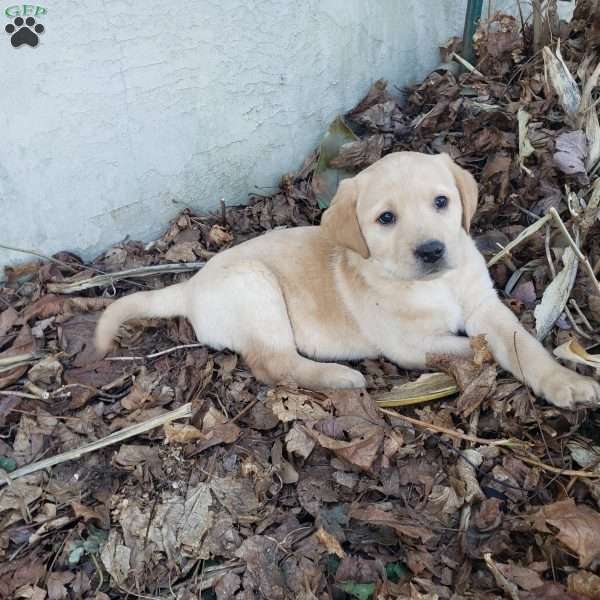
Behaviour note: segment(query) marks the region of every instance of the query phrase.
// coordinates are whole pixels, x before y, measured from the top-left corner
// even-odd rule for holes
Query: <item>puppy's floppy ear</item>
[[[329,208],[322,214],[321,227],[326,236],[337,244],[350,249],[356,252],[365,259],[369,257],[370,253],[358,221],[357,210],[358,189],[355,181],[351,178],[341,182]]]
[[[456,164],[447,154],[443,154],[444,159],[449,167],[453,175],[460,194],[462,204],[463,212],[462,224],[464,229],[469,232],[471,220],[476,210],[478,198],[478,186],[473,176],[467,171]]]

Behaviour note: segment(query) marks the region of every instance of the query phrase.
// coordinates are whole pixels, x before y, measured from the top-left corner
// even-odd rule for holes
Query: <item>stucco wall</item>
[[[37,18],[45,27],[37,47],[12,47],[4,30],[0,42],[2,92],[0,96],[0,243],[51,253],[63,249],[79,252],[86,258],[128,235],[145,241],[159,234],[170,217],[187,204],[201,210],[215,207],[223,197],[228,202],[242,202],[250,191],[269,191],[281,174],[299,167],[336,113],[351,108],[376,78],[384,77],[397,86],[413,82],[438,63],[437,44],[462,31],[466,0],[246,0],[204,0],[195,2],[62,0],[43,4],[48,13]],[[0,264],[24,259],[22,255],[0,249]],[[3,27],[12,20],[3,14]]]

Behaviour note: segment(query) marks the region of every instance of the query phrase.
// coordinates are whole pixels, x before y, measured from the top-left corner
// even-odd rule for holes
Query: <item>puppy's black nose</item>
[[[444,256],[445,250],[445,245],[441,242],[437,240],[428,240],[418,246],[415,250],[416,256],[425,263],[434,263],[440,260]]]

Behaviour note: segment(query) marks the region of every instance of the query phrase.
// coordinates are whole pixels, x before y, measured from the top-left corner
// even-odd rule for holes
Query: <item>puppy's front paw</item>
[[[591,378],[583,376],[562,366],[557,365],[553,371],[543,379],[540,388],[541,395],[549,402],[556,406],[563,408],[574,409],[579,406],[600,406],[600,384]]]
[[[334,363],[326,365],[327,371],[322,381],[323,387],[339,389],[342,388],[366,388],[366,381],[363,375],[358,371],[343,365],[333,364]]]

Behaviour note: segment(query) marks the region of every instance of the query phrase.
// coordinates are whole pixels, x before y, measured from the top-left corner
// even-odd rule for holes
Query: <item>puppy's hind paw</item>
[[[547,401],[556,406],[561,408],[574,409],[578,407],[600,407],[600,383],[591,378],[583,376],[564,367],[558,367],[553,373],[545,377],[541,386],[541,394]]]

